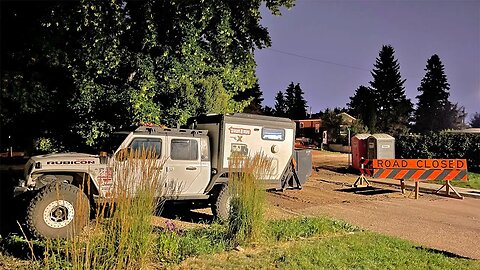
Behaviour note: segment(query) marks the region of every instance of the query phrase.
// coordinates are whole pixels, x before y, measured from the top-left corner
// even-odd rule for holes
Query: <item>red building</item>
[[[321,135],[322,119],[306,119],[304,120],[294,120],[296,123],[296,138],[300,139],[304,145],[314,145],[318,146],[321,141]]]

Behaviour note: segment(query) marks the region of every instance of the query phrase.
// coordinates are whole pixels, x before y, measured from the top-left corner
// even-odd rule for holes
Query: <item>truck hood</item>
[[[82,160],[95,159],[99,157],[98,155],[94,155],[90,154],[73,152],[70,152],[66,153],[57,153],[41,155],[31,157],[31,159],[35,161],[36,162],[48,161],[53,160]]]
[[[37,163],[37,162],[41,163],[42,167],[46,165],[48,166],[63,165],[94,165],[99,163],[99,156],[90,154],[70,152],[71,153],[66,153],[50,154],[35,156],[31,157],[30,162],[33,163]]]

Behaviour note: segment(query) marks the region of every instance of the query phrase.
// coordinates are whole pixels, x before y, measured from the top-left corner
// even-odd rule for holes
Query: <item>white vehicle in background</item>
[[[207,115],[191,119],[191,129],[181,129],[141,126],[132,132],[124,133],[124,138],[112,155],[96,155],[77,153],[68,153],[50,154],[31,157],[25,166],[24,177],[15,189],[15,194],[30,194],[32,198],[26,212],[26,226],[35,237],[50,238],[65,238],[70,236],[73,231],[80,231],[89,221],[89,211],[77,211],[79,203],[86,204],[88,209],[100,199],[109,197],[116,180],[111,170],[115,162],[121,162],[118,154],[125,150],[132,151],[148,148],[156,150],[156,157],[163,162],[158,168],[169,182],[179,182],[174,194],[169,194],[165,199],[178,202],[193,203],[204,207],[210,205],[215,216],[221,220],[228,219],[229,210],[228,176],[229,172],[229,158],[233,155],[246,156],[257,153],[261,153],[272,162],[272,171],[265,181],[276,183],[276,187],[296,186],[301,187],[311,173],[311,150],[294,151],[295,133],[295,124],[291,119],[245,114],[232,114],[230,115]],[[89,191],[83,188],[88,180]]]

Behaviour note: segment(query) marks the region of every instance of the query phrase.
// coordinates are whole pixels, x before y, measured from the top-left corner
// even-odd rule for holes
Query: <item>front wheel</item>
[[[86,226],[89,220],[90,212],[90,206],[89,201],[84,192],[77,187],[69,184],[57,182],[44,187],[40,191],[32,200],[29,205],[27,211],[27,226],[29,230],[35,237],[42,238],[69,238],[81,233],[82,229]]]
[[[222,222],[227,222],[229,218],[230,214],[231,200],[230,191],[229,193],[228,185],[223,185],[219,190],[215,197],[214,196],[214,200],[212,204],[212,210],[214,217]]]

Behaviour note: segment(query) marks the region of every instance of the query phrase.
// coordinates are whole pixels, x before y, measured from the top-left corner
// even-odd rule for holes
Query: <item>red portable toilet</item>
[[[356,169],[360,169],[361,165],[360,164],[361,159],[364,158],[366,159],[368,154],[367,149],[368,151],[367,145],[368,147],[367,139],[369,138],[370,134],[358,134],[354,136],[353,136],[351,140],[352,163],[352,167]]]

